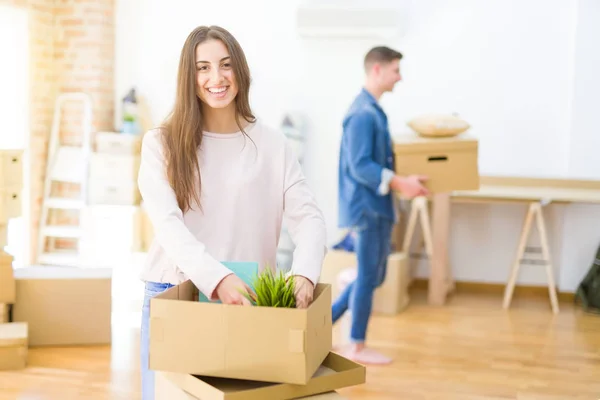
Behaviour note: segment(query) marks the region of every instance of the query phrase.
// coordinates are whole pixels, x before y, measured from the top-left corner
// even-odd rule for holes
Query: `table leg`
[[[433,196],[433,214],[432,218],[433,230],[433,250],[430,273],[428,300],[431,305],[444,305],[448,291],[448,266],[449,260],[448,251],[448,247],[450,223],[450,193],[440,193]]]

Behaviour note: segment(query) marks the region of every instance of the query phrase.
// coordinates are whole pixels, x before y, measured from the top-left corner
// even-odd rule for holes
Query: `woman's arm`
[[[284,209],[284,213],[292,240],[296,247],[293,254],[293,261],[290,275],[300,275],[310,280],[313,285],[317,284],[319,280],[323,261],[327,250],[326,241],[326,227],[323,215],[309,186],[302,172],[301,167],[290,145],[286,141],[285,148]]]
[[[226,276],[232,274],[230,270],[207,253],[204,244],[199,241],[195,237],[184,224],[183,213],[178,205],[175,194],[167,179],[163,149],[159,130],[151,130],[143,138],[141,153],[141,162],[138,177],[138,184],[148,216],[153,225],[156,239],[168,256],[187,276],[207,298],[214,299],[216,295],[215,288]]]

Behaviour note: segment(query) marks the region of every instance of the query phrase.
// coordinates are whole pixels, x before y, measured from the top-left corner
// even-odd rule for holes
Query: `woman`
[[[146,282],[141,335],[143,399],[153,399],[154,375],[148,368],[148,327],[150,298],[174,285],[190,279],[207,298],[220,300],[226,304],[250,305],[240,290],[251,290],[224,265],[220,261],[257,261],[261,268],[276,265],[276,252],[282,219],[284,215],[296,247],[290,273],[295,282],[297,307],[306,307],[312,299],[314,286],[318,281],[326,248],[326,234],[323,216],[308,186],[296,157],[282,134],[268,128],[255,118],[249,105],[250,73],[243,50],[233,36],[223,28],[201,26],[191,32],[182,49],[179,66],[176,97],[173,112],[160,129],[151,130],[144,136],[138,182],[148,216],[154,227],[155,239],[150,248],[141,278]]]

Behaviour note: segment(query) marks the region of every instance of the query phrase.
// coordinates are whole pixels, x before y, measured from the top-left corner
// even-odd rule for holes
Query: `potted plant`
[[[295,289],[294,280],[291,278],[287,279],[281,270],[275,275],[270,268],[265,268],[262,272],[256,274],[251,285],[255,293],[253,296],[243,291],[244,296],[249,299],[254,306],[265,307],[296,308],[295,294],[294,293]]]

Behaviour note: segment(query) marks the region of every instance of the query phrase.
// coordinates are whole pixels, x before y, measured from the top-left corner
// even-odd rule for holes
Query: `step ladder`
[[[89,160],[91,153],[92,101],[89,94],[78,92],[60,94],[56,100],[52,128],[48,148],[48,153],[41,214],[38,234],[37,253],[37,263],[41,265],[52,265],[77,267],[83,265],[79,252],[79,241],[82,235],[82,212],[87,203]],[[74,146],[61,143],[60,136],[61,120],[65,104],[79,101],[83,106],[83,110],[81,131],[82,137],[81,146]],[[79,212],[79,225],[56,225],[47,221],[53,217],[52,212],[59,210],[74,210]],[[54,182],[79,184],[79,197],[58,197],[52,194],[52,188]],[[78,240],[78,247],[74,250],[62,250],[56,248],[56,239],[71,239]]]

